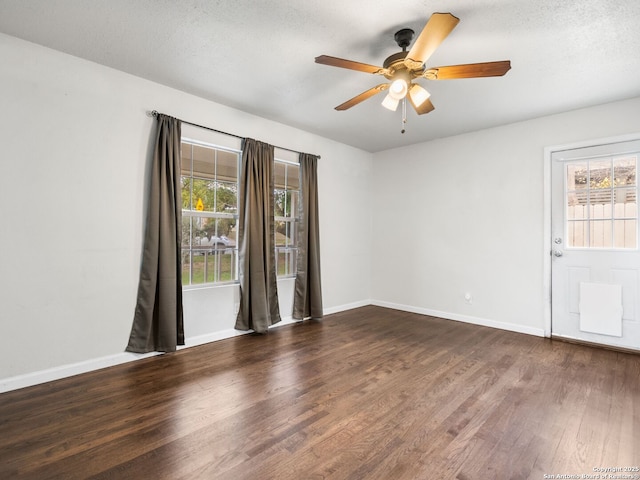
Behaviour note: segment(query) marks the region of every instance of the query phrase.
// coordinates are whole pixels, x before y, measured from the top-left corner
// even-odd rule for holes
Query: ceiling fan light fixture
[[[388,109],[394,111],[396,110],[400,101],[406,97],[409,91],[410,81],[408,77],[408,72],[404,71],[402,72],[397,72],[388,89],[388,93],[382,103],[383,106]]]
[[[406,96],[408,92],[408,82],[403,78],[396,78],[391,84],[389,88],[389,95],[396,100],[400,100]]]
[[[412,84],[412,85],[409,91],[409,95],[414,105],[417,107],[421,106],[430,96],[429,92],[418,84]]]
[[[395,72],[388,89],[388,93],[382,103],[383,106],[388,109],[394,111],[396,110],[400,101],[406,98],[409,93],[412,86],[410,75],[406,69],[402,69],[402,70]]]
[[[396,111],[397,108],[399,103],[399,99],[394,98],[391,93],[388,93],[385,97],[381,104],[382,104],[382,106],[392,111]]]

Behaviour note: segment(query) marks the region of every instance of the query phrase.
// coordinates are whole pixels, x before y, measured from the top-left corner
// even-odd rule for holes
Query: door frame
[[[551,312],[552,294],[551,276],[552,274],[552,261],[551,257],[552,245],[552,201],[551,194],[552,190],[551,186],[552,154],[558,151],[602,145],[627,141],[631,141],[640,140],[640,133],[627,134],[569,143],[544,147],[544,170],[543,193],[544,197],[543,206],[543,257],[544,261],[543,268],[543,306],[544,336],[550,338],[552,334],[552,316]]]

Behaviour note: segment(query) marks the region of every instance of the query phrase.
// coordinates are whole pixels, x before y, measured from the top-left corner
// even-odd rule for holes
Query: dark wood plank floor
[[[577,345],[375,307],[366,307],[326,317],[324,321],[284,326],[262,336],[247,335],[0,395],[0,478],[5,479],[337,479],[541,479],[559,475],[594,475],[597,467],[633,468],[640,466],[640,356]]]

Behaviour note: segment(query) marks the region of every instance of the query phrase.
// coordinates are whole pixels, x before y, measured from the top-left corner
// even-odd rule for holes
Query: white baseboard
[[[414,313],[473,324],[483,326],[526,334],[542,337],[544,337],[544,329],[529,327],[521,325],[503,322],[477,317],[452,313],[417,307],[376,300],[372,300],[372,304],[378,306]]]
[[[328,315],[358,308],[370,305],[372,305],[372,300],[363,300],[361,301],[342,305],[323,309],[324,315]]]

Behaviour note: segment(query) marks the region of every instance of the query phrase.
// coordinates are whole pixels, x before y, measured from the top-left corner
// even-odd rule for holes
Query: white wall
[[[0,391],[127,360],[123,352],[127,342],[135,306],[145,216],[147,175],[155,120],[145,114],[154,109],[192,122],[322,156],[319,163],[320,217],[324,307],[329,312],[369,303],[371,214],[369,199],[372,170],[371,154],[114,70],[0,34],[0,134],[2,138],[0,188],[0,263],[2,274],[0,293]],[[185,293],[185,330],[188,345],[233,334],[237,286],[190,290]],[[282,317],[291,316],[292,281],[280,282]]]
[[[640,98],[628,100],[447,138],[374,154],[373,209],[372,298],[376,304],[540,335],[544,333],[545,285],[544,270],[545,257],[544,182],[544,147],[640,132]],[[472,295],[472,304],[465,303],[463,295],[468,292]]]

